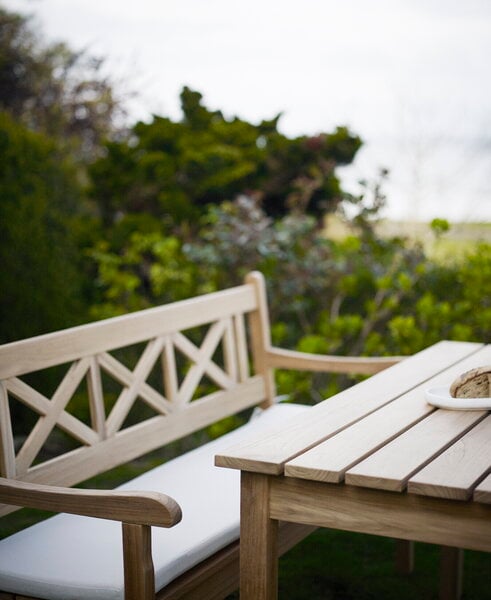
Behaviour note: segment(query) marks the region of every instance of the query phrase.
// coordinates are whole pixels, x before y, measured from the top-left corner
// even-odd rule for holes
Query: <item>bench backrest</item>
[[[262,355],[269,345],[269,326],[264,281],[259,272],[248,275],[244,285],[178,302],[0,346],[0,475],[19,480],[56,485],[71,486],[254,405],[271,403],[274,392],[270,374],[262,365]],[[37,414],[36,423],[19,448],[15,448],[10,403],[19,401]],[[46,396],[24,381],[22,376],[59,365],[66,365],[66,371],[51,397]],[[52,459],[40,461],[39,454],[54,426],[58,427],[81,445]],[[69,401],[84,386],[90,417],[87,423],[70,413]],[[115,357],[113,352],[136,344],[144,346],[134,368],[129,367]],[[126,421],[136,401],[144,401],[152,415],[140,422],[127,426]],[[108,378],[115,380],[121,388],[109,410],[104,386]],[[214,383],[213,392],[208,385],[204,396],[200,397],[200,383],[204,377]],[[187,338],[200,327],[207,331],[198,343]],[[156,385],[150,383],[149,376],[157,368],[161,381]],[[0,505],[0,516],[16,509]],[[248,344],[247,327],[252,340]],[[177,365],[184,362],[184,372]]]

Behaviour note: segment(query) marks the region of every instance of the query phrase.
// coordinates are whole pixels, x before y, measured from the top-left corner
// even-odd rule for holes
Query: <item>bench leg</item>
[[[462,590],[463,561],[463,550],[458,548],[441,546],[440,567],[439,600],[458,600],[461,598]]]
[[[241,519],[240,542],[240,600],[277,600],[278,562],[277,553],[278,537],[278,521],[269,518],[270,490],[270,478],[266,475],[241,472]]]
[[[123,552],[124,564],[125,600],[155,600],[154,570],[151,552],[151,527],[146,525],[138,525],[122,523],[123,535]]]
[[[408,540],[396,539],[395,564],[396,572],[401,575],[410,575],[414,569],[414,542]]]

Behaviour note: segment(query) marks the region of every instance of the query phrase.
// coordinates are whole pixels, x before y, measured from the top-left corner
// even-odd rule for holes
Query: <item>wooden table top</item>
[[[491,414],[486,411],[454,411],[435,408],[427,403],[424,392],[429,387],[449,385],[458,375],[474,367],[491,364],[491,345],[462,342],[440,342],[318,404],[286,424],[231,448],[216,457],[216,465],[267,474],[443,498],[491,504]]]

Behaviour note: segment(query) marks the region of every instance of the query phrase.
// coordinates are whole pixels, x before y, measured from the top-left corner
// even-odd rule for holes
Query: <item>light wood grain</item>
[[[211,326],[206,335],[200,348],[197,347],[181,333],[177,333],[173,335],[173,340],[175,347],[194,362],[188,371],[178,392],[179,404],[187,404],[192,398],[197,386],[204,374],[208,375],[215,383],[224,389],[229,389],[234,385],[234,381],[220,368],[212,361],[212,357],[225,332],[227,324],[226,320],[221,320],[216,322]]]
[[[487,475],[481,483],[477,486],[474,492],[474,501],[487,504],[491,504],[491,474]]]
[[[122,525],[123,549],[124,577],[124,600],[155,600],[155,580],[151,549],[151,527],[124,523]]]
[[[20,379],[14,377],[3,381],[6,391],[13,397],[17,399],[38,414],[44,416],[49,413],[51,405],[50,400]],[[63,416],[63,412],[59,417]]]
[[[256,376],[228,391],[216,392],[191,403],[184,411],[165,416],[158,416],[126,429],[94,446],[77,449],[34,467],[23,476],[23,481],[65,486],[70,486],[124,463],[200,429],[232,414],[258,404],[264,397],[264,384],[261,377]],[[0,516],[13,511],[12,507],[5,507],[0,504]]]
[[[7,392],[4,384],[0,381],[0,475],[3,477],[10,477],[15,478],[16,474],[15,457],[13,436],[11,419]]]
[[[387,491],[281,477],[274,477],[271,484],[270,518],[317,526],[364,533],[441,545],[450,545],[471,550],[491,551],[491,507],[483,504],[471,503],[407,494],[396,494]]]
[[[83,358],[71,365],[67,373],[59,385],[51,400],[49,412],[40,418],[28,436],[26,441],[17,455],[16,460],[16,469],[18,474],[25,473],[39,452],[69,401],[85,376],[90,365],[89,358]]]
[[[240,555],[240,580],[241,600],[275,600],[277,596],[277,555],[278,521],[270,518],[269,505],[271,478],[261,474],[242,473],[241,478]]]
[[[416,389],[386,406],[376,411],[325,441],[287,463],[284,471],[286,476],[336,483],[343,481],[346,471],[390,441],[434,410],[425,400],[422,389],[426,384]]]
[[[242,313],[237,313],[233,319],[235,336],[239,376],[239,381],[244,382],[249,376],[249,371],[248,356],[246,332],[245,328],[244,317]]]
[[[106,429],[109,437],[114,435],[121,427],[136,399],[140,392],[141,386],[145,382],[161,353],[164,343],[164,338],[157,338],[150,341],[139,359],[137,364],[132,374],[132,380],[129,386],[124,388],[120,394],[106,422]],[[165,415],[166,410],[165,406],[159,403],[155,406],[151,407],[156,409]]]
[[[276,397],[276,388],[273,371],[267,360],[267,355],[271,348],[271,340],[269,316],[268,311],[266,286],[264,276],[259,271],[255,271],[248,274],[245,279],[246,283],[252,285],[254,290],[257,304],[257,310],[249,314],[249,320],[251,339],[251,345],[255,372],[262,375],[264,379],[266,388],[266,399],[262,406],[264,408],[273,405]]]
[[[171,336],[166,336],[162,358],[163,388],[165,390],[165,394],[168,400],[173,404],[178,402],[178,386],[179,388],[175,356],[174,347]]]
[[[101,368],[109,375],[125,387],[131,387],[134,383],[134,372],[131,371],[111,355],[106,353],[101,353],[96,357]],[[138,386],[138,396],[157,412],[161,414],[171,413],[174,408],[172,404],[157,391],[140,378]]]
[[[99,365],[95,356],[91,356],[90,359],[90,367],[87,376],[88,398],[90,409],[92,427],[98,434],[100,439],[102,440],[106,438],[106,429],[105,424],[106,418],[105,411],[103,390]]]
[[[483,345],[452,342],[441,342],[391,367],[317,405],[307,412],[297,416],[287,423],[281,425],[274,431],[258,437],[254,442],[245,442],[226,450],[216,457],[216,465],[270,474],[279,474],[283,472],[284,464],[297,456],[400,396],[425,382],[436,374],[479,350]]]
[[[408,492],[424,495],[461,500],[467,500],[472,496],[474,487],[491,468],[491,417],[488,417],[475,425],[468,433],[461,437],[444,452],[410,479],[408,483]]]
[[[439,454],[445,450],[476,424],[485,417],[486,413],[482,411],[471,412],[438,410],[395,439],[348,471],[344,477],[347,484],[402,492],[406,487],[408,480],[418,471],[424,467]]]
[[[159,336],[194,327],[242,312],[254,310],[257,306],[255,290],[252,285],[244,285],[214,293],[93,323],[0,346],[0,380],[60,364],[72,362],[80,357],[109,351],[141,342]]]
[[[125,521],[129,523],[154,525],[164,527],[170,527],[178,523],[181,519],[181,512],[179,506],[171,497],[155,492],[132,492],[78,489],[42,485],[0,478],[0,496],[3,502],[18,506],[75,514],[113,520]]]
[[[374,374],[399,362],[407,357],[354,357],[312,354],[289,350],[273,347],[270,351],[266,353],[266,361],[271,367],[276,368],[325,372],[350,373],[357,374]]]
[[[346,471],[402,433],[435,410],[426,400],[424,391],[429,387],[444,385],[454,380],[459,374],[473,367],[476,363],[487,364],[491,362],[491,347],[487,346],[467,359],[443,372],[364,418],[289,462],[285,466],[285,475],[289,476],[336,483],[342,481]]]
[[[235,335],[232,318],[229,317],[224,319],[225,325],[225,331],[223,337],[223,354],[225,371],[233,382],[238,382],[238,368]]]
[[[3,382],[6,389],[9,394],[42,416],[49,415],[52,408],[51,401],[21,380],[16,378],[11,378]],[[56,421],[56,425],[80,442],[89,445],[97,443],[99,436],[89,427],[64,410],[58,414]]]

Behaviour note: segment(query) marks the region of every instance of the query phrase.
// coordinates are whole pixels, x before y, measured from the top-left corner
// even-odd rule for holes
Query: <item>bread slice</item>
[[[491,366],[483,366],[467,371],[454,380],[450,387],[450,393],[453,398],[474,398],[491,397]]]

